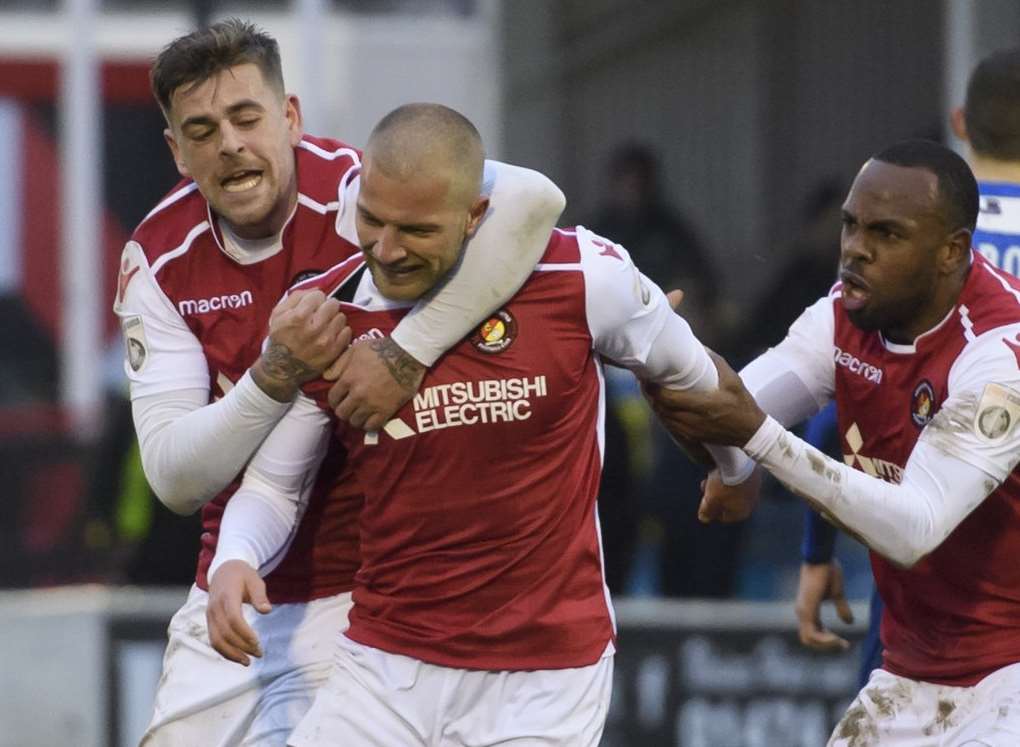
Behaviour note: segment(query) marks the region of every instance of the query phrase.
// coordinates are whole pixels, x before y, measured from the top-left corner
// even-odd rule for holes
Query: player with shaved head
[[[260,574],[304,508],[301,468],[267,481],[275,465],[310,465],[331,431],[347,448],[349,464],[366,495],[359,520],[363,564],[357,573],[350,627],[339,638],[332,674],[290,742],[294,745],[486,745],[531,744],[585,746],[598,744],[608,709],[615,638],[612,610],[603,574],[596,502],[602,461],[604,388],[601,369],[603,356],[653,382],[678,388],[713,388],[717,380],[709,356],[660,290],[635,268],[624,248],[581,227],[554,231],[534,272],[517,294],[428,371],[418,394],[376,434],[366,434],[331,418],[324,381],[311,382],[255,456],[223,522],[223,538],[214,563],[212,595],[260,592]],[[428,295],[461,260],[464,239],[477,231],[489,197],[478,189],[482,144],[470,122],[442,106],[418,104],[399,108],[380,123],[367,144],[356,216],[362,253],[306,284],[339,301],[355,337],[388,333],[415,299]],[[712,449],[730,483],[745,485],[751,463],[735,449]],[[211,629],[251,651],[257,644],[242,619],[209,621]]]

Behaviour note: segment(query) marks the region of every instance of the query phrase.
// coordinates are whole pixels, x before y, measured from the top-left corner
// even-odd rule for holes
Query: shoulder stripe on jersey
[[[559,264],[547,263],[540,263],[535,266],[534,271],[538,272],[547,271],[582,271],[582,265],[579,263]]]
[[[995,277],[998,282],[1002,285],[1003,289],[1010,293],[1019,304],[1020,302],[1020,291],[1012,287],[1006,279],[995,269],[987,262],[983,262],[982,266]]]
[[[345,278],[341,282],[329,295],[340,302],[352,304],[354,296],[360,283],[360,281],[368,265],[365,263],[360,267]]]
[[[360,159],[356,151],[350,148],[342,147],[334,151],[328,151],[306,140],[301,140],[297,146],[302,148],[325,160],[334,160],[343,156],[350,156],[356,163],[360,163]]]
[[[161,256],[151,267],[151,271],[153,275],[157,274],[162,267],[168,262],[186,253],[196,238],[209,228],[209,221],[203,221],[190,230],[183,243],[174,249]]]
[[[297,200],[299,204],[303,205],[324,216],[328,212],[337,210],[339,206],[339,201],[334,201],[324,204],[317,201],[299,192]]]
[[[972,342],[977,338],[973,330],[974,325],[969,316],[969,308],[965,305],[961,304],[959,308],[960,321],[963,328],[965,338],[968,342]]]
[[[198,189],[197,183],[193,182],[192,183],[171,194],[155,206],[145,217],[142,222],[146,221],[153,216],[167,207]]]

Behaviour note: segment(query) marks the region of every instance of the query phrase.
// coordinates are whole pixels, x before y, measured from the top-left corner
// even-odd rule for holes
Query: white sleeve
[[[921,434],[905,466],[901,484],[890,484],[831,459],[786,431],[770,418],[745,446],[746,451],[795,492],[812,500],[876,551],[907,567],[935,549],[981,501],[1004,481],[1020,461],[1020,366],[1018,359],[1020,324],[990,331],[969,344],[950,370],[947,399]]]
[[[146,479],[165,506],[184,515],[198,509],[236,477],[257,447],[290,406],[271,399],[246,374],[220,401],[209,405],[209,370],[202,346],[158,286],[137,243],[129,242],[123,252],[118,292],[114,307],[124,332],[126,351],[125,369],[130,381],[133,414]]]
[[[743,448],[757,461],[785,485],[881,555],[902,566],[910,567],[936,548],[955,528],[998,484],[982,469],[936,449],[923,439],[917,443],[908,461],[900,484],[888,483],[831,458],[787,431],[770,416]]]
[[[806,309],[790,328],[787,336],[779,345],[768,350],[750,363],[740,373],[743,382],[762,410],[787,427],[800,423],[817,412],[832,399],[834,392],[834,326],[833,299],[830,295],[821,299]]]
[[[677,389],[712,389],[718,386],[718,376],[714,363],[685,320],[673,311],[661,289],[637,269],[624,248],[598,236],[579,226],[577,236],[585,282],[586,314],[595,350],[613,362],[634,372],[639,378]],[[724,484],[742,483],[750,474],[754,465],[739,449],[706,445],[718,465]]]
[[[327,449],[331,423],[329,417],[311,400],[300,393],[290,410],[269,435],[253,457],[245,472],[241,487],[228,501],[221,523],[216,553],[209,570],[210,580],[221,565],[230,560],[241,560],[265,575],[272,571],[285,555],[305,510],[314,480]]]
[[[1020,417],[1020,323],[991,330],[972,341],[956,360],[949,372],[947,398],[935,416],[922,432],[921,440],[951,456],[979,467],[998,482],[1004,481],[1020,460],[1020,430],[1016,427]]]
[[[428,367],[470,332],[490,313],[511,298],[530,275],[546,248],[550,234],[565,206],[565,197],[555,184],[539,172],[494,161],[486,161],[484,192],[490,195],[490,206],[474,236],[468,241],[454,270],[437,289],[421,300],[393,331],[392,338],[401,348]],[[341,201],[343,215],[337,220],[342,234],[352,231],[357,185],[352,183]]]

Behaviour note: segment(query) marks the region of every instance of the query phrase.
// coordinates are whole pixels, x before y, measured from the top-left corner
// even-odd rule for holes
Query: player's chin
[[[871,308],[867,306],[861,308],[852,310],[846,308],[846,313],[852,324],[859,329],[869,332],[881,329],[883,325],[881,321]]]
[[[259,228],[268,221],[272,206],[272,202],[256,195],[234,195],[225,193],[214,207],[218,215],[226,219],[235,229],[254,229]]]
[[[425,294],[430,288],[430,284],[420,277],[418,273],[412,274],[395,274],[380,272],[375,278],[377,287],[384,296],[392,300],[401,301],[415,301]]]

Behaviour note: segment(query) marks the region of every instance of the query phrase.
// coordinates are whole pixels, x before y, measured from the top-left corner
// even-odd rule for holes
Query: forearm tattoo
[[[389,337],[372,339],[368,343],[370,347],[380,358],[387,367],[395,381],[404,389],[411,392],[416,391],[420,381],[424,366],[409,354],[404,351],[398,344]]]
[[[290,349],[285,344],[271,342],[262,355],[262,369],[266,376],[276,381],[301,383],[314,375],[314,370],[302,361],[295,357]]]

